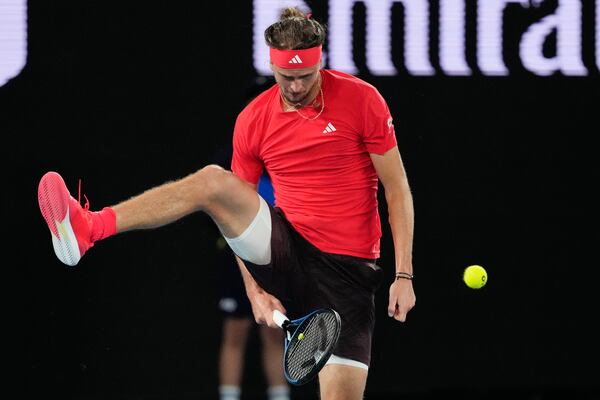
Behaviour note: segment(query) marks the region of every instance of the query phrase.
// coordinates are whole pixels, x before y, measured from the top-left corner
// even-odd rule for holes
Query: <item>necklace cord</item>
[[[285,105],[289,106],[287,107],[291,107],[303,118],[309,120],[313,120],[319,117],[322,113],[324,111],[325,103],[324,97],[321,85],[319,81],[319,92],[321,96],[321,108],[319,112],[316,116],[312,117],[308,117],[301,113],[299,109],[294,105],[288,102],[281,90],[282,89],[279,90],[280,96]]]

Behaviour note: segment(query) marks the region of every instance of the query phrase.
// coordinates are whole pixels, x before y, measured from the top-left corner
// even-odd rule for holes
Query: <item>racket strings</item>
[[[287,351],[287,368],[288,374],[293,379],[300,380],[312,373],[316,365],[320,364],[324,357],[331,354],[332,348],[335,344],[339,331],[339,321],[333,313],[324,313],[316,315],[304,324],[300,326],[296,335],[296,340]]]

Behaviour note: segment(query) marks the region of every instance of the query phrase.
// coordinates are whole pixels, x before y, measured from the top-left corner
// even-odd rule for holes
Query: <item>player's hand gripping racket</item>
[[[341,329],[341,320],[339,315],[335,310],[326,308],[317,310],[299,319],[290,320],[278,310],[273,310],[273,321],[285,331],[284,372],[286,378],[290,384],[298,386],[306,383],[315,377],[325,364],[331,355],[337,343]]]

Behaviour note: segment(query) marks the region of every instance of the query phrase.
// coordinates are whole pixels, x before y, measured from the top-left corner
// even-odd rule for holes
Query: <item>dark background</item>
[[[9,222],[5,252],[7,331],[16,337],[6,345],[17,357],[7,361],[18,398],[56,397],[66,399],[184,399],[216,397],[220,321],[215,294],[216,229],[206,215],[196,214],[160,230],[132,232],[97,243],[74,269],[65,266],[55,258],[48,232],[37,206],[37,182],[48,169],[60,172],[75,197],[79,183],[96,210],[215,162],[228,148],[236,114],[240,111],[255,74],[252,64],[252,2],[95,2],[62,0],[53,2],[29,1],[28,62],[22,73],[0,89],[0,122],[4,168],[10,179],[2,191],[3,218]],[[356,5],[356,60],[361,77],[379,88],[394,115],[398,141],[413,192],[415,207],[414,269],[417,304],[403,325],[386,317],[387,293],[393,272],[393,254],[384,202],[380,195],[384,235],[380,262],[389,277],[377,296],[377,322],[367,398],[444,398],[453,393],[461,398],[598,399],[597,290],[597,202],[595,195],[598,178],[595,137],[599,132],[599,72],[593,61],[593,2],[584,2],[584,61],[590,72],[589,77],[535,76],[521,67],[515,42],[507,40],[504,57],[512,74],[504,77],[486,77],[476,71],[472,36],[466,48],[474,76],[411,76],[403,69],[401,39],[394,42],[395,61],[401,73],[394,77],[371,77],[365,67],[360,30],[364,8]],[[511,25],[505,25],[507,39],[519,37],[527,25],[552,12],[557,3],[550,1],[534,11],[512,9]],[[256,339],[251,339],[245,376],[246,398],[260,398],[263,388]],[[468,289],[461,281],[462,269],[471,264],[482,264],[489,272],[489,283],[481,290]],[[315,383],[293,390],[294,398],[315,398]],[[311,2],[315,18],[327,22],[327,2]],[[546,45],[551,56],[555,36]]]

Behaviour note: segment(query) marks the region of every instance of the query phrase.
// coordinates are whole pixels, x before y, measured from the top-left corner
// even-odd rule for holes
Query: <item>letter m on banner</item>
[[[27,56],[27,0],[0,0],[0,87],[19,74],[26,64]]]

